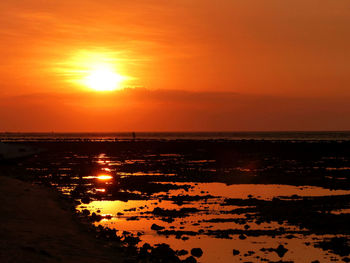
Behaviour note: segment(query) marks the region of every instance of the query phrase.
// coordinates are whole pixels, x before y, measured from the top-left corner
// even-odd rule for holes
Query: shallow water
[[[89,198],[76,208],[80,211],[86,209],[102,216],[102,220],[93,224],[117,229],[120,236],[125,231],[140,236],[141,242],[137,245],[166,243],[176,250],[200,247],[204,253],[199,261],[205,263],[212,262],[261,261],[265,260],[276,261],[281,259],[285,261],[310,262],[317,259],[323,262],[341,260],[345,255],[320,249],[316,245],[324,239],[339,236],[350,237],[347,227],[344,223],[348,220],[350,205],[350,190],[347,172],[350,165],[349,156],[342,152],[320,153],[316,148],[314,155],[303,155],[304,147],[291,155],[286,149],[287,155],[281,158],[280,147],[276,148],[278,152],[259,153],[242,147],[240,151],[234,148],[232,154],[226,149],[223,155],[221,150],[213,154],[211,144],[209,151],[201,144],[198,149],[190,149],[183,152],[172,150],[167,151],[147,148],[142,151],[137,147],[132,151],[133,143],[127,149],[114,152],[94,148],[77,153],[72,149],[57,153],[53,151],[44,156],[38,156],[25,165],[28,172],[37,178],[56,187],[61,191],[79,201]],[[283,257],[278,256],[275,250],[282,243],[288,250]],[[153,224],[159,225],[160,230],[151,230]],[[233,255],[232,249],[240,250],[239,255]],[[343,224],[343,229],[336,228]]]
[[[199,247],[203,248],[204,254],[199,261],[204,263],[215,262],[232,262],[233,258],[232,252],[233,248],[240,251],[240,256],[234,259],[255,261],[262,258],[277,262],[280,258],[276,253],[265,253],[260,249],[267,248],[275,248],[282,244],[288,248],[292,247],[292,251],[286,254],[283,259],[298,262],[306,260],[305,253],[310,260],[322,259],[328,261],[337,259],[341,261],[341,257],[330,255],[321,250],[304,243],[313,243],[321,239],[307,232],[301,235],[302,229],[284,222],[280,224],[275,222],[257,224],[254,220],[246,220],[246,214],[224,213],[247,206],[220,206],[225,198],[239,198],[244,199],[255,198],[263,200],[270,200],[282,196],[286,198],[295,195],[302,197],[338,195],[350,194],[350,191],[340,190],[331,190],[319,187],[278,185],[226,185],[222,183],[198,183],[184,182],[176,185],[191,185],[191,189],[187,191],[183,190],[171,190],[167,193],[168,197],[183,195],[194,196],[206,194],[216,196],[208,200],[190,201],[179,205],[171,201],[162,201],[161,197],[163,193],[152,196],[150,200],[110,201],[94,201],[86,205],[79,205],[78,210],[87,209],[93,212],[98,212],[103,216],[112,216],[108,219],[104,219],[94,224],[121,230],[130,232],[136,235],[142,232],[140,246],[146,243],[153,245],[160,243],[167,243],[174,249],[178,250]],[[222,238],[208,234],[205,230],[229,230],[233,229],[245,231],[244,225],[249,225],[249,231],[272,230],[283,227],[285,233],[276,237],[269,234],[258,236],[248,236],[245,240],[241,240],[238,234],[232,234]],[[172,218],[173,222],[168,222],[152,212],[158,208],[166,210],[177,211]],[[174,232],[174,234],[160,235],[156,231],[151,229],[152,224],[156,224]],[[183,208],[194,208],[199,210],[192,213],[180,213]],[[192,231],[198,233],[193,235],[179,235],[176,231]],[[242,219],[243,222],[230,222],[231,219]],[[291,239],[284,237],[291,233],[295,236]],[[216,243],[213,249],[212,243]]]

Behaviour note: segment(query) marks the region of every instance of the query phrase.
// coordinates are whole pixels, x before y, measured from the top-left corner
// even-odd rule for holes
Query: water
[[[136,139],[141,140],[308,140],[312,141],[317,140],[350,140],[350,131],[316,131],[310,132],[298,131],[296,132],[135,132]],[[132,140],[133,140],[133,136],[132,132],[119,132],[115,133],[0,133],[0,141],[57,141],[64,140],[79,141],[83,140],[98,141]]]
[[[27,144],[46,147],[47,151],[22,162],[28,173],[36,181],[50,184],[63,193],[82,203],[76,206],[77,210],[101,215],[93,224],[116,229],[121,237],[126,230],[128,235],[139,236],[140,242],[136,245],[165,243],[175,250],[188,250],[199,247],[205,252],[198,262],[206,263],[215,262],[264,261],[285,261],[308,262],[319,260],[323,262],[342,261],[344,254],[319,248],[318,244],[330,238],[339,237],[350,238],[350,230],[347,223],[350,218],[350,182],[348,172],[350,165],[349,143],[334,141],[299,142],[287,141],[276,142],[266,141],[262,142],[190,141],[152,141],[146,143],[142,141],[131,141],[100,143],[35,142]],[[281,244],[288,249],[285,255],[279,256],[275,249]],[[239,250],[239,255],[233,255],[233,249]]]

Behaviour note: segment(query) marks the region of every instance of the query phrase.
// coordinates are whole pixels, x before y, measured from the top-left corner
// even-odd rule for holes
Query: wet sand
[[[89,233],[86,226],[79,223],[75,217],[70,204],[56,193],[50,189],[41,186],[35,185],[12,178],[0,176],[0,262],[99,262],[103,263],[112,262],[122,262],[120,255],[110,249],[105,248],[102,243],[94,238],[93,233]]]

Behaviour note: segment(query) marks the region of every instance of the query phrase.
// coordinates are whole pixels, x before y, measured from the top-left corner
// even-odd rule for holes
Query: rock
[[[278,255],[278,256],[282,258],[288,250],[289,249],[286,249],[283,245],[279,245],[275,251]]]
[[[239,239],[243,240],[247,238],[246,237],[244,234],[240,234],[239,237]]]
[[[202,256],[203,254],[203,252],[201,248],[193,248],[191,251],[191,255],[198,258]]]
[[[197,260],[192,256],[190,256],[183,261],[185,263],[197,263]]]
[[[156,224],[152,224],[151,229],[153,230],[160,231],[158,230],[163,230],[165,227],[160,226]]]
[[[97,222],[102,220],[102,216],[100,215],[98,215],[94,212],[93,212],[90,217],[90,218],[93,222]]]
[[[81,200],[82,203],[85,204],[89,204],[91,201],[92,200],[88,197],[83,197]]]
[[[148,250],[152,249],[151,245],[147,243],[146,243],[141,247],[144,249]]]
[[[239,255],[240,253],[240,251],[235,249],[233,249],[233,255]]]
[[[169,245],[165,244],[159,244],[155,246],[157,247],[152,248],[151,255],[152,258],[155,259],[160,260],[160,262],[179,262],[179,260],[177,256],[176,255],[175,251],[171,249]],[[157,260],[156,262],[158,262]]]
[[[188,253],[188,251],[183,249],[178,251],[177,250],[177,255],[180,256],[187,255]]]
[[[84,216],[86,216],[90,215],[90,211],[87,209],[83,209],[82,212]]]

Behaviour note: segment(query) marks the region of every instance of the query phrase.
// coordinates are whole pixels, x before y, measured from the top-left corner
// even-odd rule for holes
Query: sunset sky
[[[199,0],[133,0],[0,0],[0,131],[42,132],[51,131],[61,132],[162,131],[234,131],[257,130],[350,130],[350,2],[346,0],[219,0],[215,1]]]

